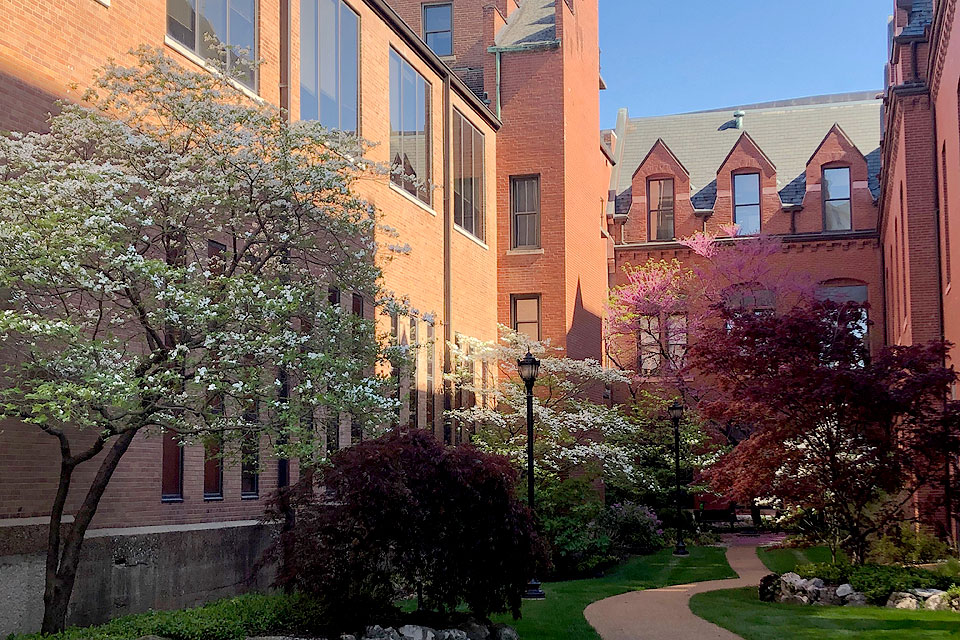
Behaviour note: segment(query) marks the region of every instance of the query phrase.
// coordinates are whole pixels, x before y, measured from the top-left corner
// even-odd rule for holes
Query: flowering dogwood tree
[[[648,463],[659,455],[660,445],[659,430],[650,426],[650,414],[616,405],[610,406],[600,401],[601,390],[611,385],[628,383],[627,375],[593,360],[581,360],[564,357],[563,351],[502,326],[500,343],[488,343],[464,337],[450,347],[458,367],[451,377],[455,388],[475,394],[480,400],[475,406],[451,411],[449,417],[474,431],[473,442],[483,450],[504,455],[524,469],[526,462],[526,386],[517,371],[516,362],[529,351],[540,360],[539,374],[534,387],[535,469],[538,483],[551,483],[575,473],[602,476],[607,484],[632,493],[637,487],[655,492],[661,481],[659,471]],[[499,374],[496,386],[487,387],[476,373],[483,370],[483,363]]]
[[[0,333],[7,364],[0,381],[0,413],[49,434],[60,446],[59,482],[51,513],[46,565],[44,632],[62,630],[85,535],[114,470],[138,433],[152,430],[173,432],[183,441],[216,435],[240,443],[270,442],[277,455],[316,465],[321,456],[314,414],[350,412],[358,428],[372,428],[390,408],[381,379],[371,373],[381,353],[371,322],[329,303],[328,286],[359,293],[372,302],[379,294],[374,209],[351,191],[352,182],[365,171],[365,143],[310,122],[290,123],[281,111],[247,98],[224,73],[188,72],[154,49],[136,50],[136,66],[106,65],[80,105],[65,105],[45,134],[13,134],[0,139],[0,284],[8,297],[0,316]],[[71,526],[60,536],[67,497],[78,490],[84,493]],[[84,463],[97,466],[89,486],[74,487],[74,472]]]

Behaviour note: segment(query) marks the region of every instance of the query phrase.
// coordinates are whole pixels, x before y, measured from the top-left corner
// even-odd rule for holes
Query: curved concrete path
[[[761,577],[770,573],[758,558],[756,541],[748,544],[741,540],[735,540],[727,550],[726,557],[731,567],[740,577],[735,579],[709,581],[627,593],[595,602],[583,611],[586,618],[604,640],[742,640],[738,636],[698,617],[690,611],[688,603],[692,595],[703,592],[757,585]]]

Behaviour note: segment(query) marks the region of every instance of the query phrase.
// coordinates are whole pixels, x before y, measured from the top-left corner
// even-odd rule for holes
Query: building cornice
[[[931,31],[931,43],[927,76],[931,83],[931,95],[935,101],[938,94],[952,31],[956,9],[956,0],[942,0],[937,6]]]

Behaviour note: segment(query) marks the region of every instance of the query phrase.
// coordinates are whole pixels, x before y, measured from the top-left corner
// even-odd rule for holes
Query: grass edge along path
[[[795,570],[798,565],[810,563],[831,562],[832,558],[829,548],[822,546],[802,548],[773,549],[761,547],[757,548],[757,555],[770,572],[782,574]]]
[[[634,557],[614,568],[601,578],[575,580],[542,584],[547,598],[541,601],[523,601],[522,619],[514,621],[510,615],[494,616],[494,622],[503,622],[516,628],[521,640],[600,640],[599,636],[583,615],[583,611],[591,603],[609,597],[633,591],[657,588],[677,584],[735,578],[737,574],[730,568],[725,555],[726,549],[721,547],[690,547],[690,557],[679,558],[672,555],[672,549],[665,549],[651,555]]]
[[[768,640],[772,638],[789,638],[793,640],[881,640],[908,638],[912,640],[937,640],[949,638],[960,638],[960,614],[948,611],[915,611],[891,609],[880,607],[859,607],[807,606],[760,602],[756,587],[705,592],[694,595],[689,606],[694,614],[748,640]]]

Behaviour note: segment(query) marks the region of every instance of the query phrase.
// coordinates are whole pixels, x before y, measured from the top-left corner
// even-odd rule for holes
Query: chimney
[[[746,113],[742,110],[738,110],[734,112],[735,127],[738,131],[743,129],[743,119]]]

